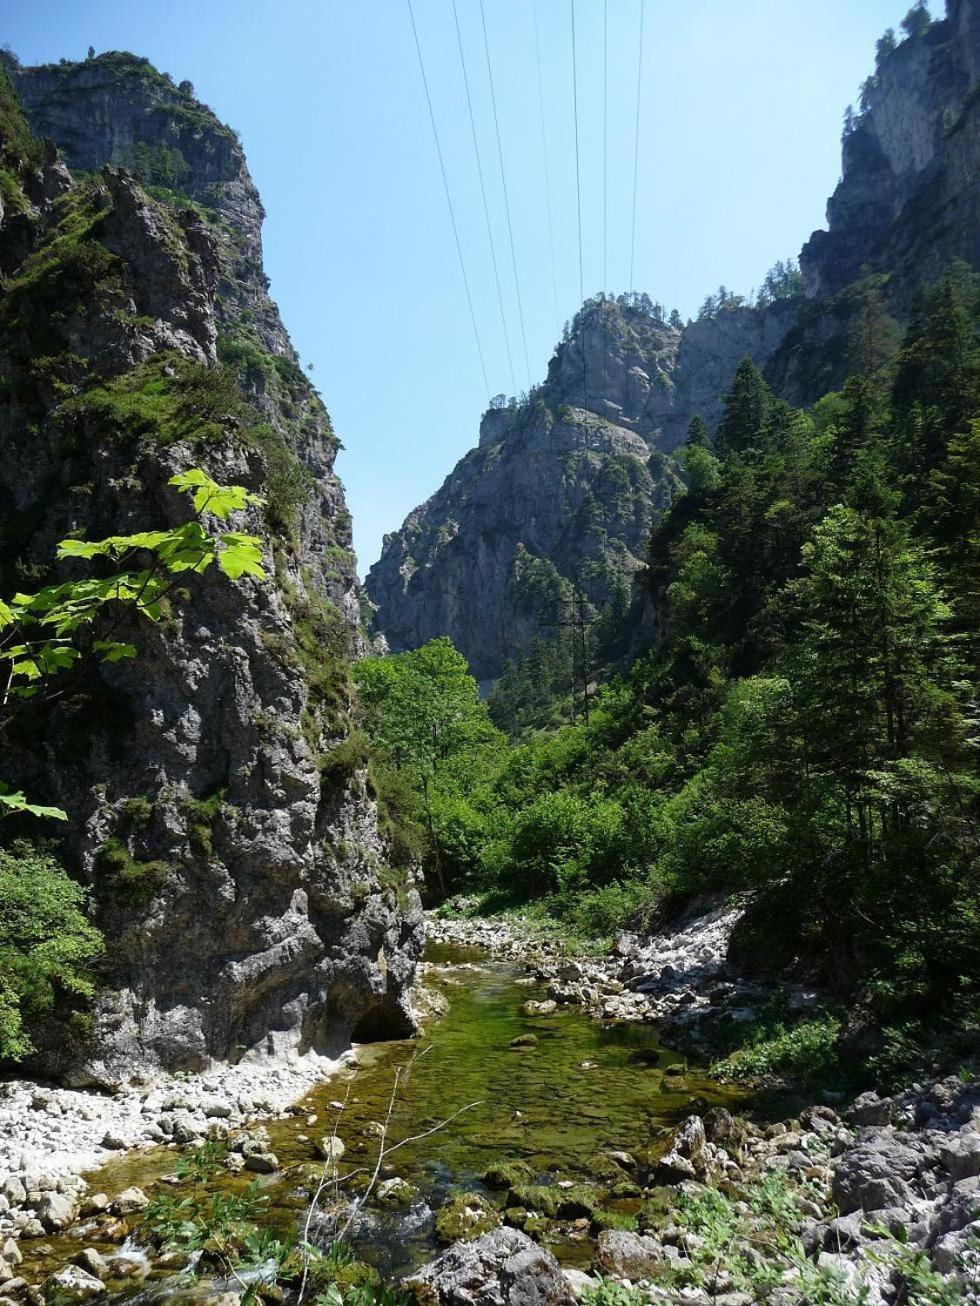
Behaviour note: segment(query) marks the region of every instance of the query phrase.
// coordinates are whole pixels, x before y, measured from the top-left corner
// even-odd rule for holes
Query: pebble
[[[122,1151],[170,1141],[192,1143],[204,1138],[221,1139],[250,1118],[282,1114],[316,1085],[350,1062],[350,1054],[338,1061],[313,1058],[223,1066],[194,1077],[161,1076],[117,1088],[112,1094],[37,1085],[27,1080],[10,1080],[0,1085],[0,1242],[16,1231],[20,1237],[41,1237],[53,1221],[24,1208],[30,1192],[59,1194],[76,1204],[84,1189],[80,1172],[96,1169]],[[81,1199],[82,1216],[98,1215],[109,1209],[109,1196],[99,1193]],[[61,1209],[57,1202],[45,1208],[48,1213]]]

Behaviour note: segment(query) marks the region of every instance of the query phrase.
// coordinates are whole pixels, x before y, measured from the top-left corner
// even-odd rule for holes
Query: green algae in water
[[[475,1102],[445,1128],[397,1150],[378,1178],[403,1177],[418,1191],[409,1205],[367,1204],[352,1239],[357,1258],[374,1264],[385,1277],[405,1274],[438,1252],[433,1213],[456,1193],[477,1192],[502,1211],[507,1193],[482,1181],[502,1166],[515,1162],[534,1188],[564,1180],[581,1185],[602,1181],[595,1155],[607,1149],[632,1153],[641,1166],[662,1150],[664,1133],[692,1110],[716,1103],[732,1104],[739,1094],[690,1067],[681,1078],[663,1076],[677,1055],[663,1048],[652,1025],[598,1023],[576,1007],[561,1009],[549,1018],[525,1017],[520,1007],[534,991],[516,984],[516,970],[474,964],[467,953],[465,966],[431,976],[450,1001],[448,1013],[428,1027],[424,1038],[363,1046],[357,1066],[309,1093],[294,1116],[266,1122],[272,1149],[284,1170],[261,1180],[270,1202],[264,1222],[280,1233],[300,1230],[307,1205],[303,1177],[321,1169],[314,1145],[336,1125],[346,1147],[341,1172],[374,1167],[379,1143],[378,1124],[386,1118],[396,1072],[399,1080],[386,1146],[421,1133]],[[90,1191],[116,1192],[132,1183],[148,1188],[177,1164],[174,1150],[155,1149],[121,1158],[90,1178]],[[45,1239],[51,1250],[38,1259],[24,1243],[29,1280],[35,1282],[76,1253],[81,1243],[63,1236]],[[564,1262],[585,1263],[593,1247],[581,1230],[562,1235],[549,1228],[549,1246]],[[206,1186],[210,1191],[239,1192],[256,1178],[219,1172]],[[601,1204],[628,1221],[634,1204],[611,1197]],[[538,1037],[536,1047],[512,1048],[512,1040],[531,1031]],[[332,1103],[345,1097],[348,1101],[341,1117]],[[461,960],[449,951],[445,960]]]

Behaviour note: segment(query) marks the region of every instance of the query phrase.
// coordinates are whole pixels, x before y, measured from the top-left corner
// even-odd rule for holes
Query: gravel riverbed
[[[315,1058],[221,1067],[199,1075],[166,1076],[109,1093],[49,1087],[22,1080],[9,1080],[0,1085],[0,1243],[5,1236],[38,1236],[61,1229],[76,1217],[86,1188],[80,1173],[99,1167],[126,1150],[170,1143],[190,1144],[286,1112],[316,1084],[331,1076],[352,1054],[338,1060]]]

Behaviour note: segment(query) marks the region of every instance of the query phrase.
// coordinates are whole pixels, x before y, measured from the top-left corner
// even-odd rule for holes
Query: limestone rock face
[[[587,308],[552,360],[547,381],[524,405],[491,409],[482,420],[479,445],[462,459],[436,494],[408,517],[401,530],[385,538],[382,556],[367,578],[367,593],[379,609],[377,625],[393,650],[415,647],[438,635],[450,635],[479,679],[494,679],[507,659],[518,654],[551,623],[567,616],[566,606],[576,586],[597,609],[628,588],[644,554],[650,529],[681,485],[673,459],[655,447],[664,412],[669,412],[679,332],[609,302]]]
[[[976,92],[980,59],[980,5],[977,0],[948,0],[946,18],[932,23],[923,33],[901,41],[880,63],[867,91],[866,107],[845,132],[842,148],[842,177],[827,205],[828,229],[814,232],[799,254],[808,302],[798,324],[771,359],[766,373],[779,392],[794,402],[808,402],[841,383],[846,360],[846,343],[861,310],[853,289],[869,275],[883,277],[882,292],[886,309],[899,321],[905,316],[917,286],[940,278],[957,259],[980,267],[980,99]]]
[[[436,494],[411,514],[399,531],[386,536],[381,558],[370,571],[365,587],[378,609],[376,624],[394,651],[415,646],[448,633],[480,679],[491,680],[565,609],[574,590],[584,594],[595,611],[629,589],[645,554],[651,529],[681,486],[680,471],[670,454],[684,440],[691,418],[698,413],[714,426],[721,412],[721,399],[741,358],[749,356],[762,367],[795,320],[794,306],[780,303],[767,310],[741,306],[677,329],[638,305],[608,299],[586,303],[552,358],[546,380],[524,404],[493,408],[483,416],[478,447],[464,456]]]
[[[266,579],[231,581],[214,569],[174,591],[160,621],[132,627],[135,661],[89,666],[57,706],[19,717],[5,740],[4,778],[69,811],[59,855],[90,888],[108,943],[105,980],[89,1033],[58,1021],[35,1033],[47,1069],[77,1083],[114,1083],[152,1067],[197,1070],[212,1062],[287,1053],[337,1055],[356,1031],[406,1032],[404,1000],[422,937],[417,895],[389,872],[375,805],[362,771],[318,766],[349,734],[348,658],[363,647],[349,518],[333,464],[337,445],[326,410],[301,371],[261,272],[260,205],[236,137],[191,95],[133,56],[108,55],[84,63],[18,71],[17,89],[34,129],[53,137],[78,175],[49,147],[20,164],[21,192],[0,221],[0,446],[0,592],[41,584],[61,574],[52,564],[56,542],[74,532],[93,537],[185,521],[189,507],[166,483],[175,472],[199,465],[220,482],[244,484],[266,498],[239,526],[264,536]],[[81,232],[77,255],[58,242],[68,223]]]
[[[976,177],[978,115],[976,97],[969,94],[973,82],[978,8],[974,0],[953,4],[946,20],[934,22],[922,35],[903,40],[881,63],[868,93],[867,108],[843,139],[842,178],[828,204],[828,231],[815,233],[802,252],[801,265],[810,295],[830,296],[854,280],[864,266],[898,275],[907,288],[921,280],[940,276],[952,258],[980,262],[980,231]]]

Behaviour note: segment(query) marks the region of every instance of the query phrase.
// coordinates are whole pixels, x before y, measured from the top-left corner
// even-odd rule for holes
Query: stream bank
[[[102,1258],[113,1297],[130,1296],[141,1280],[159,1275],[159,1251],[145,1224],[172,1191],[190,1198],[243,1197],[255,1183],[262,1200],[262,1223],[283,1237],[297,1230],[323,1171],[324,1135],[335,1132],[342,1157],[338,1171],[351,1182],[336,1209],[343,1221],[377,1155],[379,1132],[387,1119],[388,1143],[426,1134],[380,1167],[377,1191],[353,1222],[349,1237],[358,1261],[386,1279],[407,1275],[456,1238],[505,1221],[542,1238],[566,1265],[590,1266],[597,1236],[605,1227],[634,1227],[648,1187],[677,1127],[692,1110],[735,1104],[740,1094],[677,1060],[650,1025],[594,1021],[581,1009],[554,1010],[543,988],[522,978],[516,967],[487,962],[485,954],[435,947],[425,965],[427,981],[448,1008],[421,1039],[367,1045],[328,1082],[319,1084],[288,1112],[261,1125],[241,1114],[203,1117],[204,1133],[184,1129],[147,1150],[120,1154],[109,1166],[87,1176],[87,1193],[49,1176],[19,1197],[19,1266],[10,1265],[15,1290],[0,1286],[0,1299],[24,1300],[30,1287],[44,1284],[87,1250]],[[198,1155],[207,1138],[212,1164],[173,1182],[183,1155]],[[323,1202],[312,1233],[327,1244],[338,1223]],[[162,1106],[154,1087],[142,1090],[151,1115]],[[132,1268],[137,1247],[144,1259],[141,1273]],[[119,1264],[133,1279],[117,1278]]]
[[[731,935],[741,911],[724,902],[698,906],[682,916],[672,927],[651,936],[620,931],[604,956],[570,955],[561,941],[531,931],[519,918],[429,913],[425,925],[430,943],[484,948],[495,958],[515,961],[548,990],[549,997],[561,1005],[579,1005],[597,1019],[658,1024],[666,1039],[695,1050],[705,1048],[708,1031],[721,1025],[749,1023],[778,988],[753,981],[735,971],[727,959]],[[805,1011],[818,1005],[818,994],[799,985],[785,982],[777,990],[790,1009]],[[465,911],[469,904],[461,899],[460,908]]]
[[[980,1078],[973,1072],[920,1083],[894,1098],[865,1094],[843,1113],[823,1102],[768,1125],[733,1114],[752,1104],[669,1051],[652,1019],[594,1021],[582,1005],[553,999],[546,984],[499,959],[505,944],[497,940],[492,963],[481,949],[445,942],[431,944],[422,970],[441,1016],[422,1039],[371,1045],[277,1119],[208,1115],[207,1133],[124,1154],[90,1177],[80,1219],[59,1228],[61,1183],[23,1195],[37,1226],[0,1245],[0,1306],[60,1306],[65,1301],[136,1298],[144,1306],[180,1295],[237,1305],[248,1282],[271,1304],[297,1290],[295,1254],[280,1266],[267,1251],[295,1236],[328,1169],[343,1181],[336,1200],[322,1200],[309,1224],[312,1244],[324,1247],[349,1223],[350,1252],[342,1263],[322,1257],[316,1271],[342,1290],[419,1278],[418,1301],[427,1304],[571,1301],[570,1293],[596,1294],[605,1279],[616,1285],[622,1306],[643,1302],[855,1306],[980,1302]],[[207,1260],[213,1239],[199,1239],[195,1252],[173,1232],[175,1211],[206,1219],[216,1204],[245,1203],[264,1235],[265,1260],[239,1262],[237,1284]],[[535,968],[566,965],[556,954],[538,952]],[[377,1165],[377,1183],[362,1206],[368,1175]],[[179,1271],[200,1256],[197,1278]],[[590,971],[574,980],[589,988],[597,981]]]

